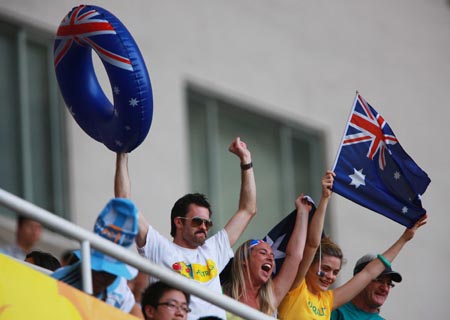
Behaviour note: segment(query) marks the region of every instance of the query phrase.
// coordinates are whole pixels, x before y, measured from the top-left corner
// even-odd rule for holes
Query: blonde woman
[[[235,299],[268,315],[275,315],[277,307],[290,288],[296,275],[292,270],[297,270],[300,262],[302,260],[306,237],[308,220],[308,216],[312,206],[302,194],[296,199],[295,203],[297,211],[295,225],[286,249],[286,256],[282,266],[278,272],[276,277],[272,280],[272,275],[275,265],[274,257],[271,246],[262,240],[248,240],[239,247],[235,253],[232,265],[232,275],[229,283],[224,285],[224,289],[225,293]],[[230,315],[227,315],[227,319],[237,319]]]

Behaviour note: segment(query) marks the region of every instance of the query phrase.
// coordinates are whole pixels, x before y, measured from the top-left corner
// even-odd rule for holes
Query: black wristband
[[[241,169],[242,170],[244,171],[249,169],[253,167],[253,165],[251,161],[250,163],[246,164],[242,164],[240,165]]]

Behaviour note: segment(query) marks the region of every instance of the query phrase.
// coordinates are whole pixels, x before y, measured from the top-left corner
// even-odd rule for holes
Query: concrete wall
[[[327,163],[332,166],[356,89],[379,111],[390,124],[404,148],[430,176],[432,182],[422,201],[430,214],[429,223],[403,251],[393,265],[404,276],[404,281],[394,289],[382,312],[389,319],[412,319],[445,318],[447,311],[446,289],[450,286],[450,278],[446,269],[450,259],[447,231],[449,218],[443,210],[446,206],[445,195],[450,185],[448,138],[450,131],[447,126],[450,74],[450,6],[445,0],[313,1],[199,1],[96,1],[96,5],[106,8],[122,20],[139,44],[151,76],[154,93],[154,121],[148,137],[143,144],[130,155],[130,167],[134,199],[149,220],[165,234],[169,234],[169,212],[174,200],[180,195],[189,191],[188,146],[185,112],[185,85],[189,82],[269,111],[291,117],[325,131],[327,139]],[[97,214],[113,193],[114,154],[87,136],[68,115],[69,130],[70,176],[73,222],[90,229]],[[335,194],[330,211],[333,237],[342,247],[348,261],[339,277],[341,283],[349,278],[355,260],[367,252],[382,252],[402,233],[403,227],[352,203]],[[79,2],[47,0],[35,1],[0,0],[0,12],[4,15],[24,20],[54,33],[62,17]]]

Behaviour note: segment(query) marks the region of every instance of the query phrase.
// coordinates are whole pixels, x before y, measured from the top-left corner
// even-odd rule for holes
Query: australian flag
[[[271,246],[275,261],[275,267],[273,270],[273,275],[276,276],[276,273],[280,270],[285,258],[286,254],[286,247],[288,243],[295,225],[296,219],[297,210],[295,209],[291,212],[271,229],[266,236],[262,239]],[[220,274],[220,279],[222,283],[226,283],[231,277],[231,268],[233,257],[224,269]],[[316,206],[312,198],[306,195],[305,197],[312,205],[309,215],[309,219],[310,221],[316,209]]]
[[[357,93],[333,170],[336,174],[333,186],[333,191],[348,199],[385,216],[407,227],[412,227],[426,212],[421,203],[421,197],[427,188],[430,182],[428,175],[418,166],[404,150],[386,121]]]
[[[294,227],[296,220],[297,210],[295,209],[288,215],[270,230],[263,240],[271,246],[275,261],[275,267],[273,271],[274,275],[279,271],[286,255],[286,247],[288,243]],[[312,217],[316,209],[315,204],[311,197],[305,196],[312,205],[312,208],[309,214],[309,221]]]

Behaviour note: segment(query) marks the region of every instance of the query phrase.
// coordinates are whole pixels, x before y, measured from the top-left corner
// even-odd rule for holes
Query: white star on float
[[[129,131],[130,129],[131,131],[131,127],[129,126],[125,126],[125,130]]]
[[[394,174],[394,178],[395,180],[399,180],[401,176],[400,172],[396,171]]]
[[[402,212],[405,216],[408,212],[408,209],[405,205],[402,209]]]
[[[118,113],[119,114],[117,109],[114,109],[114,113],[113,111],[115,117],[118,117]]]
[[[133,107],[137,106],[138,104],[138,100],[135,98],[131,98],[129,101],[129,105]]]
[[[116,145],[121,147],[123,144],[120,140],[115,140],[115,143]]]
[[[119,95],[120,91],[119,87],[115,86],[114,86],[113,90],[114,94]]]
[[[68,109],[72,116],[75,117],[75,113],[72,108],[72,106],[69,106]]]
[[[286,255],[284,251],[278,250],[278,249],[286,235],[285,233],[277,238],[275,242],[269,237],[271,236],[266,236],[266,237],[265,241],[272,247],[272,251],[274,256],[274,260],[285,258]],[[275,263],[273,273],[276,273],[276,265]]]
[[[362,172],[363,169],[357,170],[354,167],[354,172],[351,176],[350,174],[349,176],[351,180],[350,185],[354,185],[356,190],[358,188],[362,185],[365,185],[365,176]]]

